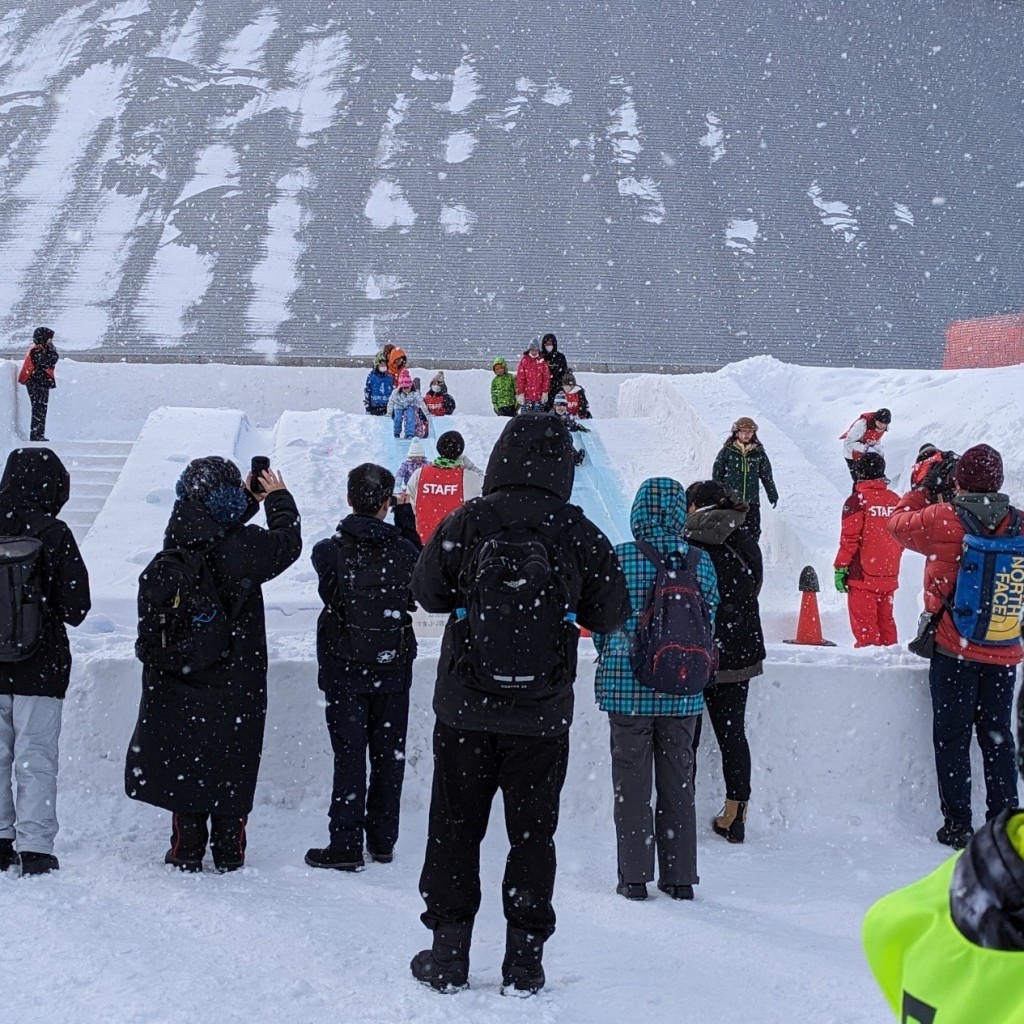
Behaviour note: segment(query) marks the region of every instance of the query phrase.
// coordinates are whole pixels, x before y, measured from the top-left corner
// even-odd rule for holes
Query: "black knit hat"
[[[920,448],[915,460],[917,463],[938,453],[939,449],[934,444],[928,443],[924,443]]]
[[[463,454],[465,447],[465,443],[461,434],[457,431],[447,431],[438,438],[436,447],[439,457],[453,461],[457,459]]]
[[[33,342],[36,344],[46,344],[54,338],[54,330],[44,326],[40,326],[35,328],[33,335]]]
[[[880,453],[869,451],[854,463],[858,480],[869,480],[884,479],[886,466],[884,457]]]
[[[886,408],[879,408],[874,414],[874,418],[877,422],[889,425],[892,419],[892,415],[890,410]]]

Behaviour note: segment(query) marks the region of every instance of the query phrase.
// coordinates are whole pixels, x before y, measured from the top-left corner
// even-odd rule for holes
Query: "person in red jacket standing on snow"
[[[517,401],[521,411],[544,411],[548,402],[551,379],[549,365],[542,355],[540,340],[536,337],[531,341],[527,351],[519,362],[516,378]]]
[[[1004,568],[983,554],[985,547],[992,548],[1021,535],[1022,515],[1001,491],[1004,467],[999,452],[983,443],[967,450],[957,464],[954,477],[955,494],[949,503],[938,498],[938,473],[929,474],[918,487],[904,495],[888,523],[891,534],[903,547],[925,555],[924,604],[934,638],[929,674],[937,780],[944,823],[935,835],[940,843],[961,850],[973,834],[970,747],[973,732],[982,752],[987,798],[987,820],[992,820],[1004,810],[1018,806],[1014,742],[1011,721],[1015,679],[1022,655],[1020,619],[1024,597],[1024,573],[1017,564],[1021,556],[1003,555]],[[976,589],[959,586],[961,574],[977,583]]]
[[[855,483],[858,479],[856,464],[867,452],[882,454],[881,442],[891,423],[892,416],[889,409],[881,408],[876,411],[863,413],[839,438],[844,441],[844,455],[852,478]]]
[[[856,648],[897,644],[897,631],[893,615],[893,599],[897,588],[902,549],[889,533],[888,522],[900,499],[887,485],[884,458],[876,452],[869,452],[856,462],[858,477],[852,492],[843,505],[840,546],[834,561],[836,590],[848,594],[848,611]]]

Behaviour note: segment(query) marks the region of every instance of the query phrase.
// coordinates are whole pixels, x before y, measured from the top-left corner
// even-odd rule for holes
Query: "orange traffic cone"
[[[799,645],[828,646],[837,646],[833,642],[823,638],[817,599],[819,584],[815,570],[810,565],[802,570],[799,581],[799,588],[801,592],[801,603],[796,638],[784,642]]]

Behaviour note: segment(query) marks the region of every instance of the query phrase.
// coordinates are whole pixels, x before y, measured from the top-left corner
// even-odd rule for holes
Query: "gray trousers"
[[[659,881],[667,885],[693,885],[699,881],[697,874],[696,820],[693,780],[693,739],[697,717],[631,716],[611,714],[609,718],[611,733],[611,754],[619,881],[629,883],[648,882],[654,880],[654,856],[657,849]],[[652,769],[656,802],[652,816]]]
[[[0,838],[15,839],[18,852],[52,853],[58,829],[56,809],[59,737],[63,702],[60,698],[40,696],[16,696],[0,694]],[[16,802],[12,788],[12,769],[17,788]]]

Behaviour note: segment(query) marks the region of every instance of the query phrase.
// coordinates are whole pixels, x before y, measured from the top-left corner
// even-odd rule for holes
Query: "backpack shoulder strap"
[[[977,517],[969,510],[959,505],[953,504],[954,513],[955,513],[966,533],[973,536],[985,536],[987,532]]]
[[[638,538],[634,538],[634,542],[641,554],[659,570],[665,567],[665,560],[661,554],[649,543]]]
[[[493,536],[505,529],[506,524],[494,506],[482,497],[477,497],[462,505],[479,532],[481,539]]]
[[[1011,506],[1010,511],[1010,522],[1007,529],[1002,536],[1008,537],[1019,537],[1022,527],[1022,517],[1019,510]]]

